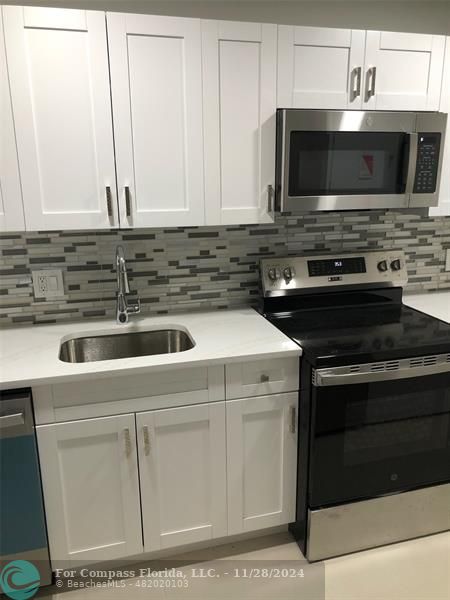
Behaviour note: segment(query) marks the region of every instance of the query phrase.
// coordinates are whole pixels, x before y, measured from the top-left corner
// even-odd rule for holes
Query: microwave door
[[[284,146],[283,197],[282,210],[292,211],[305,210],[333,210],[407,207],[409,196],[406,192],[407,178],[409,174],[410,144],[409,133],[393,131],[308,131],[292,130],[287,133]]]

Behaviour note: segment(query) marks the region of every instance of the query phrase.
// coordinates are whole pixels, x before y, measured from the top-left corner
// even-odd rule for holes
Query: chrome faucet
[[[116,319],[118,324],[124,324],[128,322],[129,318],[129,314],[136,314],[140,312],[140,303],[139,296],[135,302],[128,302],[126,297],[130,294],[124,251],[122,246],[117,246],[116,251],[116,264],[117,286]]]

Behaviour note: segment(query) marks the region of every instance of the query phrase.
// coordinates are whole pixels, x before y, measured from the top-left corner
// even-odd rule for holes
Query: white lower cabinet
[[[297,435],[296,429],[298,398],[297,391],[228,401],[222,401],[38,426],[37,433],[52,564],[54,569],[122,558],[289,523],[295,516]]]
[[[77,564],[114,559],[142,552],[142,540],[138,472],[134,413],[118,416],[38,426],[37,434],[52,566]]]
[[[150,551],[221,537],[227,535],[226,485],[225,402],[207,404],[153,411],[137,414],[137,427],[141,484],[144,549]]]
[[[290,523],[295,517],[297,444],[297,424],[298,392],[281,394],[228,401],[226,405],[227,431],[227,467],[228,531],[230,535]]]

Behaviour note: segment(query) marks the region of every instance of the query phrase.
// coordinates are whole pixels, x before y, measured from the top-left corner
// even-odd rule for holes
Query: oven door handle
[[[313,370],[312,375],[312,382],[315,387],[350,385],[395,380],[434,375],[445,373],[450,373],[450,354],[448,355],[439,355],[436,357],[427,357],[420,359],[408,359],[383,363],[377,363]],[[424,359],[437,359],[427,364]],[[416,364],[420,360],[424,361],[423,364]]]

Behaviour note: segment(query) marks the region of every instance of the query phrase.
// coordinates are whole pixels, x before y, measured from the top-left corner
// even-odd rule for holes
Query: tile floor
[[[150,600],[177,600],[183,598],[190,600],[254,600],[259,599],[294,600],[450,600],[450,532],[362,552],[309,565],[304,560],[297,546],[288,533],[284,533],[186,554],[164,562],[163,566],[169,568],[176,566],[180,573],[176,581],[186,581],[186,587],[161,589],[138,588],[137,579],[127,580],[125,588],[80,590],[62,592],[41,590],[39,595],[48,600]],[[242,574],[258,567],[297,569],[303,568],[305,577],[253,578],[226,576],[236,569]],[[211,577],[191,578],[192,569],[201,569],[210,570]],[[149,565],[139,564],[138,569]]]

